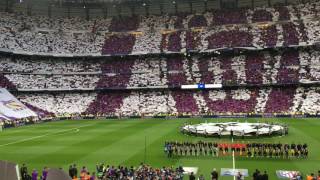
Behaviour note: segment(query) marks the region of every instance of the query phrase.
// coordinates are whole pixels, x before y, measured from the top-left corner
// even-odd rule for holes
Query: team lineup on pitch
[[[290,133],[286,136],[280,137],[264,137],[252,139],[243,139],[237,136],[233,139],[228,138],[210,138],[190,136],[181,133],[179,129],[184,123],[189,122],[196,124],[203,121],[203,119],[169,119],[171,120],[148,119],[132,120],[134,119],[118,120],[93,120],[89,121],[85,120],[63,121],[21,127],[13,129],[8,129],[2,132],[0,138],[0,153],[3,159],[20,163],[27,163],[30,168],[39,168],[43,166],[43,162],[50,167],[58,167],[67,168],[69,164],[83,164],[87,165],[89,169],[93,170],[96,163],[102,163],[116,165],[138,166],[142,161],[155,167],[170,166],[198,167],[198,175],[203,174],[207,176],[214,167],[218,170],[222,168],[248,169],[250,175],[257,168],[262,170],[266,169],[271,177],[276,177],[275,170],[299,170],[305,173],[313,170],[318,164],[319,158],[316,152],[320,148],[319,143],[320,139],[317,135],[316,126],[320,123],[314,119],[304,119],[280,118],[278,119],[268,119],[269,122],[280,123],[284,123],[288,125],[290,129]],[[236,156],[232,150],[232,156],[221,156],[217,157],[201,156],[176,157],[168,158],[163,152],[163,143],[171,140],[196,142],[199,141],[213,141],[221,143],[232,143],[232,141],[242,143],[256,142],[265,143],[308,143],[310,152],[308,159],[298,158],[285,159],[263,158],[251,158]],[[226,122],[231,121],[234,119],[205,119],[209,122]],[[258,119],[249,118],[237,121],[243,121],[256,122]],[[222,177],[222,179],[230,179],[230,177]]]

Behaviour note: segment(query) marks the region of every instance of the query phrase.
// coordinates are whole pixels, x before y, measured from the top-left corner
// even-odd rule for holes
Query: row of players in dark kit
[[[309,153],[307,144],[297,144],[293,143],[289,145],[290,144],[283,144],[279,143],[275,144],[267,143],[228,143],[206,142],[202,141],[194,142],[187,142],[169,141],[164,144],[164,150],[168,157],[179,156],[201,156],[199,155],[208,156],[214,156],[212,157],[232,155],[233,150],[236,156],[255,157],[281,158],[307,158]]]

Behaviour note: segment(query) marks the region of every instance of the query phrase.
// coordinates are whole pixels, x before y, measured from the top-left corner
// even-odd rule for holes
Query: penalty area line
[[[90,125],[86,125],[73,128],[69,129],[56,132],[51,133],[47,133],[43,135],[33,137],[20,140],[4,144],[1,144],[0,147],[2,147],[14,144],[30,141],[36,139],[42,138],[47,136],[54,135],[62,133],[65,134],[65,132],[71,131],[75,130],[75,132],[79,132],[80,130],[80,128],[91,126],[93,125],[91,123]]]

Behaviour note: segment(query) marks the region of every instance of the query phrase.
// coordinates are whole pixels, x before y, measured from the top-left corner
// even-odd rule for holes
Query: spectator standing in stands
[[[78,172],[76,164],[74,164],[73,167],[73,178],[77,178],[78,174]]]
[[[306,180],[316,180],[316,178],[315,178],[313,173],[312,172],[309,176],[308,174]]]
[[[263,173],[261,180],[268,180],[268,175],[266,171],[264,171],[264,175]]]
[[[196,178],[193,172],[191,172],[191,174],[189,176],[189,180],[195,180]]]
[[[80,179],[85,179],[86,175],[87,177],[87,172],[88,172],[85,166],[84,165],[80,173]]]
[[[95,172],[93,172],[90,178],[90,180],[96,180]]]
[[[90,180],[91,179],[90,172],[87,172],[84,177],[84,180]]]
[[[47,178],[48,172],[48,168],[46,167],[45,166],[42,172],[42,180],[46,180]]]
[[[253,174],[253,180],[258,180],[258,177],[260,173],[258,169],[257,168]]]
[[[300,173],[298,172],[296,176],[296,180],[302,180],[302,177]]]
[[[71,164],[69,167],[68,173],[69,171],[69,175],[72,179],[74,177],[73,170],[73,168]]]
[[[34,169],[32,173],[32,180],[38,180],[38,173],[36,169]]]
[[[218,180],[218,173],[215,168],[214,168],[212,172],[211,173],[211,179],[214,180]]]
[[[27,168],[25,164],[24,163],[20,169],[20,173],[22,177],[22,180],[26,180],[27,176]]]
[[[320,180],[320,171],[319,169],[318,174],[317,180]]]
[[[238,172],[237,176],[236,174],[236,179],[239,180],[243,180],[244,178],[242,174],[240,173],[242,172]]]
[[[295,173],[292,177],[292,178],[289,179],[291,180],[297,180],[298,175],[296,174]]]

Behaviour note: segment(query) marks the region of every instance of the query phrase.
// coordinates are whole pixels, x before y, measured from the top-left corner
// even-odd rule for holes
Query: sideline
[[[37,136],[33,137],[20,140],[4,144],[0,144],[0,147],[2,147],[10,145],[19,143],[24,142],[30,141],[36,139],[37,139],[48,136],[52,135],[61,134],[59,133],[65,134],[74,132],[76,133],[80,131],[80,128],[86,127],[94,125],[95,124],[88,124],[90,125],[85,125],[69,129],[56,132],[44,134],[44,135]],[[73,131],[71,132],[68,131]]]

